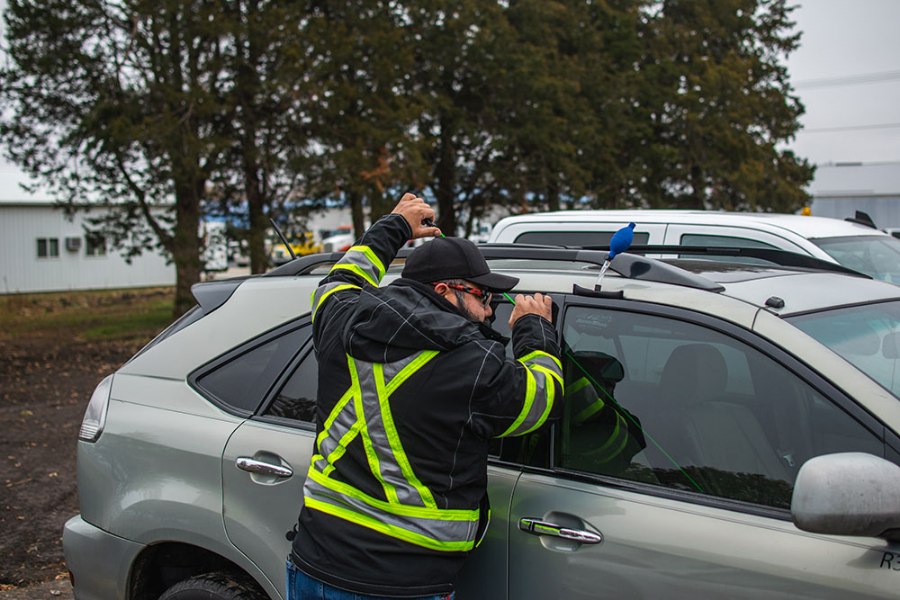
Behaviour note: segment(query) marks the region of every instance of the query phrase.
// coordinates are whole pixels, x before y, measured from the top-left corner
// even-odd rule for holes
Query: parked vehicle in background
[[[307,231],[293,237],[295,238],[290,242],[291,248],[287,248],[284,243],[278,243],[273,245],[270,255],[273,265],[279,266],[293,260],[295,256],[304,256],[322,251],[322,244],[316,242],[315,235],[312,231]]]
[[[349,249],[352,245],[355,239],[352,225],[346,225],[333,230],[322,232],[322,252],[328,253],[331,252],[343,252]]]
[[[633,245],[739,246],[782,249],[837,263],[880,280],[900,284],[900,241],[874,227],[855,222],[821,217],[766,213],[751,213],[663,210],[581,210],[527,214],[504,218],[495,225],[489,241],[493,243],[544,244],[577,247],[607,247],[613,232],[630,222],[636,223]]]
[[[202,263],[204,272],[218,272],[227,270],[228,266],[228,243],[226,235],[226,223],[214,221],[204,221],[201,225],[201,238],[203,242],[203,250],[201,256]]]
[[[778,256],[795,265],[798,254],[773,251],[768,266],[704,260],[656,259],[620,253],[597,291],[594,287],[607,252],[490,245],[481,247],[493,270],[521,278],[516,292],[548,291],[556,303],[566,391],[560,420],[523,437],[493,440],[488,473],[493,522],[457,581],[459,599],[735,598],[796,599],[897,598],[900,564],[900,288],[844,271],[834,264],[805,257],[806,267],[779,267]],[[284,534],[294,526],[315,438],[316,359],[311,342],[310,294],[340,255],[315,255],[297,259],[263,276],[198,284],[193,290],[199,304],[96,388],[78,435],[78,489],[81,513],[66,523],[63,543],[77,598],[252,600],[284,598],[285,560],[291,546]],[[512,306],[504,298],[495,298],[496,328],[503,334]],[[384,283],[399,275],[395,263]]]

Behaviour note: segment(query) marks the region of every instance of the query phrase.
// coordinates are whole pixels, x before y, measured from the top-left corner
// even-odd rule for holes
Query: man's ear
[[[446,284],[442,282],[434,283],[434,289],[439,295],[443,295],[451,289]]]

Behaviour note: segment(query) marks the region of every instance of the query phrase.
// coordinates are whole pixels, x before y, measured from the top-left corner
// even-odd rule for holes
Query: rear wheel
[[[269,600],[267,596],[254,584],[242,579],[223,573],[210,573],[189,578],[173,585],[160,596],[159,600]]]

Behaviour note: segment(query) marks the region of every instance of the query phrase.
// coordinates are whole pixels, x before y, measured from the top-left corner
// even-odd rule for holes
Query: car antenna
[[[277,225],[273,218],[270,217],[269,219],[275,231],[287,249],[290,255],[292,260],[297,258],[295,253],[283,234]]]

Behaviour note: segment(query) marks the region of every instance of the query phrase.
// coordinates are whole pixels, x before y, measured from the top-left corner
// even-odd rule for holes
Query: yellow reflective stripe
[[[423,351],[409,364],[402,369],[387,385],[385,389],[388,397],[403,383],[429,361],[438,354],[438,350],[431,350],[429,351]]]
[[[376,269],[377,271],[379,281],[384,275],[386,269],[382,262],[370,247],[361,245],[350,247],[347,252],[354,252],[354,251],[363,253],[369,260]]]
[[[319,308],[329,296],[337,292],[348,289],[361,289],[360,286],[349,284],[342,284],[326,292],[320,299],[318,303],[313,306],[311,318],[311,321],[314,321],[316,313]],[[311,296],[311,305],[313,302],[315,297],[316,291],[314,291]]]
[[[536,382],[531,370],[526,367],[526,390],[523,409],[509,428],[498,437],[503,437],[508,435],[519,427],[529,414],[536,395]]]
[[[326,459],[328,465],[322,470],[323,474],[328,475],[335,470],[334,464],[344,455],[350,443],[359,434],[359,430],[363,423],[358,419],[339,441],[337,447],[330,453]]]
[[[620,428],[620,423],[624,421],[622,420],[620,415],[615,429],[608,440],[607,443],[597,450],[588,452],[587,456],[602,463],[606,462],[614,458],[620,454],[627,444],[629,437],[628,432]],[[615,441],[618,437],[619,442],[616,447],[608,451],[607,450],[611,443]]]
[[[358,265],[350,263],[337,263],[332,267],[331,272],[340,269],[348,270],[361,277],[373,286],[377,287],[378,283],[373,279],[371,274],[366,272],[365,270]]]
[[[479,518],[479,509],[446,509],[425,507],[403,504],[392,504],[369,495],[346,483],[325,476],[311,467],[307,475],[321,485],[336,492],[356,499],[378,510],[391,514],[408,517],[434,520],[455,521],[477,522]]]
[[[620,415],[616,413],[617,418],[614,430],[610,434],[606,442],[601,446],[595,450],[590,453],[593,455],[597,455],[601,454],[611,446],[615,441],[619,435],[620,431],[620,426],[623,420]]]
[[[605,403],[599,397],[596,400],[577,414],[575,418],[576,424],[580,424],[596,414],[605,407]]]
[[[522,362],[526,362],[533,359],[537,357],[543,357],[550,358],[557,366],[561,371],[562,367],[560,360],[551,354],[540,350],[536,350],[517,360]]]
[[[328,435],[331,426],[343,410],[353,395],[355,389],[358,389],[358,381],[356,388],[352,385],[339,400],[324,423],[323,428],[317,437],[316,444],[316,448],[321,451],[321,443]]]
[[[443,542],[420,534],[414,533],[393,525],[379,521],[371,517],[357,513],[345,508],[339,507],[311,498],[306,498],[305,502],[307,507],[338,517],[389,536],[405,541],[412,544],[439,551],[468,551],[474,547],[474,541],[452,542]]]
[[[555,388],[549,380],[545,380],[546,395],[545,408],[538,420],[533,426],[517,435],[524,435],[534,430],[543,424],[546,420],[555,402]],[[545,375],[552,374],[552,371],[542,366],[536,365],[532,369],[544,373]]]
[[[584,376],[574,383],[567,386],[566,398],[568,398],[591,384]]]
[[[423,503],[428,507],[436,508],[436,504],[430,490],[422,484],[413,471],[399,437],[392,415],[389,402],[389,395],[386,391],[384,382],[383,365],[376,362],[373,367],[377,395],[379,403],[383,425],[394,457],[408,483],[416,489]],[[393,379],[397,379],[416,362],[410,364]]]

